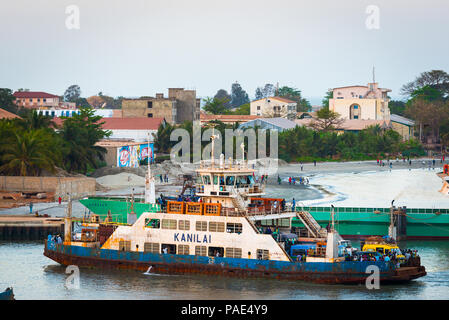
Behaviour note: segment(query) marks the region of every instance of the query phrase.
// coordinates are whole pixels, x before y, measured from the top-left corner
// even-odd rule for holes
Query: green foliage
[[[37,129],[29,128],[22,124],[22,120],[0,120],[0,136],[2,136],[0,147],[0,173],[5,175],[36,176],[41,174],[42,170],[46,170],[53,173],[57,164],[61,163],[62,155],[60,146],[61,142],[58,136],[53,131],[42,128]]]
[[[223,106],[228,109],[229,108],[231,107],[231,95],[229,95],[227,91],[223,89],[219,89],[221,90],[218,90],[214,97],[214,99],[216,99],[220,101],[223,101]]]
[[[391,100],[389,103],[389,105],[390,113],[393,114],[404,116],[406,116],[406,103],[402,101],[396,100]]]
[[[421,99],[430,102],[444,99],[443,94],[444,93],[430,86],[425,86],[415,90],[411,95],[411,100]]]
[[[326,92],[326,94],[323,100],[322,99],[322,104],[323,108],[329,108],[329,99],[332,99],[333,97],[333,91],[334,90],[330,89]]]
[[[89,108],[80,108],[80,113],[76,114],[71,117],[64,117],[65,120],[62,127],[59,132],[64,144],[64,168],[70,172],[77,172],[86,173],[89,167],[98,168],[100,164],[104,159],[105,149],[94,144],[104,138],[110,136],[111,132],[103,130],[101,126],[105,122],[101,122],[102,116],[94,116],[94,110]]]
[[[204,99],[205,104],[203,108],[206,112],[213,114],[224,114],[228,111],[225,105],[228,101],[224,99],[214,98],[208,97]]]
[[[230,111],[225,114],[228,114],[233,115],[231,114],[238,115],[250,115],[250,103],[247,103],[240,106],[234,111]]]
[[[234,108],[239,106],[250,102],[249,99],[248,95],[245,90],[243,90],[239,83],[236,82],[232,84],[231,91],[231,106]]]
[[[160,153],[168,153],[172,147],[172,143],[170,141],[170,135],[174,128],[171,124],[167,123],[161,123],[161,124],[158,129],[157,134],[153,134],[154,140],[154,146],[156,150]]]
[[[310,102],[306,99],[302,97],[301,91],[295,88],[290,87],[286,86],[284,86],[278,89],[278,96],[286,98],[296,102],[297,104],[297,112],[307,112],[311,111],[311,106]]]
[[[18,108],[14,102],[15,98],[11,89],[5,88],[0,88],[0,108],[1,108],[7,111],[17,114],[18,110]]]
[[[383,130],[378,126],[368,128],[357,133],[347,132],[340,134],[330,131],[324,131],[320,132],[304,127],[297,126],[296,128],[279,133],[279,154],[280,158],[286,161],[311,161],[315,160],[319,161],[346,160],[363,160],[374,159],[381,155],[390,154],[388,155],[399,154],[402,152],[408,152],[413,155],[418,155],[422,147],[418,142],[414,141],[402,143],[400,135],[393,130]]]
[[[121,109],[122,107],[122,101],[124,97],[120,96],[116,98],[114,98],[110,96],[105,95],[101,92],[99,92],[98,96],[101,97],[106,104],[105,108],[110,109]]]
[[[71,85],[71,86],[67,88],[64,94],[64,101],[69,102],[76,102],[77,99],[80,98],[81,94],[81,90],[79,86],[77,85]]]

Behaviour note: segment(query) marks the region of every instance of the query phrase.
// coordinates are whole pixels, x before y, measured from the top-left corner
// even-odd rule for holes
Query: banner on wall
[[[141,160],[146,159],[149,155],[150,161],[154,161],[154,145],[151,143],[148,149],[148,144],[135,145],[131,146],[124,146],[117,149],[117,167],[138,167]]]

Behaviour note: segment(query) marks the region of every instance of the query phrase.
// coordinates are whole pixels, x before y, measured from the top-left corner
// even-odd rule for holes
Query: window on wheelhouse
[[[239,187],[245,187],[250,186],[255,184],[254,179],[252,175],[247,175],[243,176],[237,176],[236,179],[236,186]]]
[[[235,176],[226,176],[226,185],[231,186],[233,186],[235,183]]]
[[[202,176],[203,180],[203,183],[209,185],[211,184],[211,180],[209,175],[204,175]]]

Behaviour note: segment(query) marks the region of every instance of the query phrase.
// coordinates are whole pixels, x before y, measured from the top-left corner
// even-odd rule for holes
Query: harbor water
[[[3,242],[0,245],[1,276],[0,283],[3,287],[13,286],[16,299],[81,299],[85,300],[102,299],[124,300],[129,299],[192,299],[196,300],[219,299],[253,299],[257,300],[270,299],[315,299],[369,300],[382,299],[449,299],[449,243],[445,241],[411,241],[400,244],[418,249],[428,274],[412,282],[398,285],[381,285],[379,289],[368,290],[364,285],[323,285],[296,281],[257,279],[247,279],[193,275],[166,275],[150,274],[134,271],[108,271],[93,269],[80,269],[79,289],[67,287],[66,282],[69,276],[64,267],[43,256],[43,242]]]
[[[72,289],[65,286],[69,275],[64,267],[43,256],[44,240],[35,242],[0,241],[0,287],[13,286],[16,299],[196,299],[256,299],[315,299],[369,300],[384,299],[449,299],[449,241],[408,241],[399,245],[403,247],[417,249],[427,272],[426,276],[406,284],[382,285],[379,290],[369,290],[363,285],[323,285],[296,281],[218,277],[203,275],[166,275],[150,274],[134,271],[108,271],[93,269],[80,269],[80,289]],[[420,169],[410,170],[398,170],[378,172],[342,172],[323,174],[308,174],[310,186],[289,186],[285,179],[292,173],[286,171],[282,172],[283,183],[268,186],[266,192],[268,197],[282,197],[289,201],[294,197],[299,205],[309,205],[313,203],[343,205],[387,207],[394,198],[395,204],[413,207],[432,207],[449,208],[449,197],[438,193],[441,183],[434,171]],[[40,204],[39,210],[52,216],[63,216],[66,208],[54,204]],[[81,216],[85,210],[79,202],[74,202],[74,216]],[[28,208],[23,207],[0,212],[14,214],[24,214]],[[360,243],[352,241],[357,248]],[[119,192],[127,193],[128,189]]]

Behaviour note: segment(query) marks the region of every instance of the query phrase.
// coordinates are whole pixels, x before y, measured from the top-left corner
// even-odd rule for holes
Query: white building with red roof
[[[268,118],[278,118],[278,117],[291,119],[295,119],[296,115],[297,103],[294,101],[282,97],[274,96],[272,97],[268,97],[252,101],[250,104],[250,114],[253,115]]]

